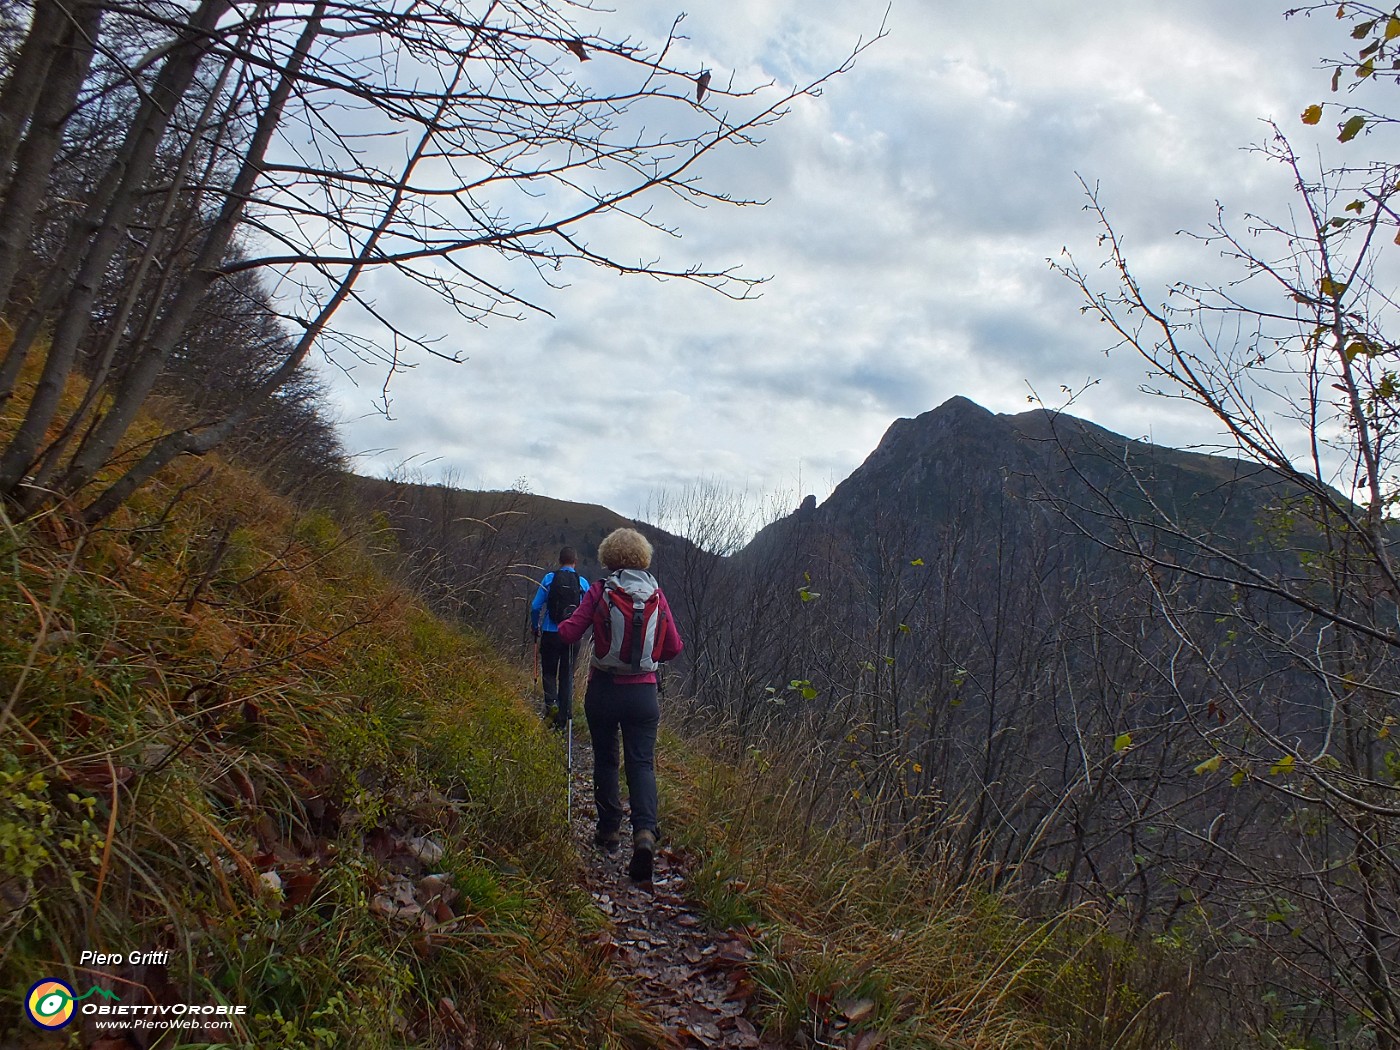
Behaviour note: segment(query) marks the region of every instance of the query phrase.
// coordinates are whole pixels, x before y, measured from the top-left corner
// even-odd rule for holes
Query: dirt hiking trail
[[[657,848],[652,883],[632,883],[626,871],[632,850],[630,832],[624,823],[622,848],[608,853],[594,844],[596,817],[592,785],[593,753],[586,734],[575,722],[573,746],[573,794],[571,831],[582,865],[584,886],[611,925],[596,937],[612,968],[641,1006],[666,1031],[675,1050],[782,1050],[785,1045],[766,1039],[746,1013],[756,991],[748,972],[754,953],[742,934],[708,929],[698,908],[689,902],[688,860],[664,839],[665,813],[661,813],[663,837]]]

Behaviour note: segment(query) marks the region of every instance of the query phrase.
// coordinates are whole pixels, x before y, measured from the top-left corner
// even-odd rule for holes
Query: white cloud
[[[538,492],[638,511],[652,488],[706,477],[753,491],[791,489],[796,476],[823,493],[862,462],[891,422],[963,393],[998,411],[1023,411],[1030,387],[1046,394],[1100,379],[1075,409],[1121,432],[1180,442],[1209,436],[1188,412],[1136,392],[1144,373],[1135,360],[1103,356],[1104,332],[1081,317],[1073,290],[1045,262],[1068,245],[1088,264],[1100,257],[1076,172],[1098,185],[1146,278],[1160,282],[1219,266],[1213,252],[1176,234],[1208,224],[1218,198],[1234,212],[1280,196],[1280,176],[1243,148],[1263,137],[1263,116],[1301,132],[1295,115],[1326,88],[1313,60],[1339,43],[1325,21],[1283,20],[1280,7],[1264,2],[1023,3],[992,5],[904,2],[892,8],[887,35],[817,99],[801,99],[760,149],[733,151],[706,171],[709,186],[772,201],[765,209],[690,208],[663,200],[656,214],[684,231],[679,242],[605,222],[594,235],[643,257],[742,265],[747,274],[773,276],[757,301],[735,303],[680,282],[663,283],[579,268],[562,275],[570,286],[552,293],[528,275],[515,278],[556,316],[470,329],[418,291],[377,290],[381,303],[401,294],[418,330],[446,332],[471,358],[457,367],[430,361],[393,381],[395,422],[363,416],[345,430],[351,448],[390,448],[362,466],[380,470],[413,455],[482,485],[506,487],[524,474]],[[723,79],[728,69],[789,84],[840,62],[846,47],[878,26],[882,7],[827,1],[769,0],[741,5],[711,5],[687,18],[679,55]],[[654,0],[627,0],[611,19],[654,41],[670,17]],[[360,416],[382,381],[367,374],[359,391],[338,387],[346,416]]]

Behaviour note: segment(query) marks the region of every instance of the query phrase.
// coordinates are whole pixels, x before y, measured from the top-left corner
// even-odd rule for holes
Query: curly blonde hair
[[[610,570],[629,569],[648,569],[651,563],[653,548],[649,541],[637,530],[629,528],[621,528],[614,531],[604,538],[599,547],[598,556],[601,563]]]

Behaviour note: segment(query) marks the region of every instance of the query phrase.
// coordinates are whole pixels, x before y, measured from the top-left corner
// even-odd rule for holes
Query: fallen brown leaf
[[[720,944],[717,949],[716,955],[718,959],[728,962],[737,963],[745,963],[751,961],[754,957],[754,952],[740,941],[736,940],[729,940]]]
[[[320,881],[320,874],[309,868],[288,870],[283,874],[284,908],[296,907],[306,902],[313,894]]]
[[[453,1000],[444,996],[439,1002],[438,1007],[439,1015],[448,1029],[459,1035],[466,1035],[470,1028],[466,1020],[457,1008]]]
[[[110,794],[114,781],[117,785],[126,786],[135,776],[135,772],[128,767],[119,765],[110,767],[104,762],[90,762],[66,767],[61,773],[76,784],[89,790]]]
[[[866,1019],[874,1013],[877,1004],[872,1000],[866,999],[858,1000],[844,1000],[836,1003],[836,1010],[848,1022],[854,1024]]]

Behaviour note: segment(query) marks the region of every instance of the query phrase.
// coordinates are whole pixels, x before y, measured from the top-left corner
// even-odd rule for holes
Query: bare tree
[[[669,236],[679,233],[652,206],[663,196],[696,205],[749,203],[702,184],[701,171],[712,152],[753,144],[798,96],[818,92],[828,77],[784,92],[739,88],[671,61],[676,32],[656,49],[583,31],[571,21],[588,10],[549,0],[483,0],[481,4],[235,3],[223,0],[132,9],[96,3],[70,8],[38,0],[0,92],[0,216],[0,302],[7,301],[15,335],[0,365],[0,398],[15,398],[27,364],[39,373],[34,387],[23,386],[24,419],[0,455],[0,493],[24,512],[55,498],[77,498],[87,521],[100,520],[173,457],[207,452],[246,424],[258,405],[296,375],[315,347],[372,355],[392,374],[407,351],[457,358],[362,291],[366,274],[387,270],[440,296],[471,322],[541,310],[534,289],[519,290],[520,271],[547,287],[563,265],[588,264],[623,273],[690,280],[741,298],[758,283],[727,268],[640,262],[588,238],[613,216]],[[182,343],[201,304],[218,286],[243,273],[266,274],[292,335],[245,403],[216,419],[175,429],[143,450],[93,495],[89,486],[118,455],[134,419]],[[120,134],[50,252],[43,287],[12,300],[20,264],[41,223],[42,195],[68,135],[109,100],[118,100]],[[345,309],[380,324],[386,338],[373,347],[336,331],[336,317]],[[69,384],[81,371],[88,386],[76,409],[64,400]],[[97,302],[106,301],[103,331],[94,323]]]
[[[1220,424],[1240,458],[1257,465],[1278,489],[1267,548],[1250,548],[1184,517],[1140,485],[1131,500],[1095,489],[1095,513],[1112,524],[1110,543],[1141,565],[1156,608],[1198,678],[1170,679],[1181,715],[1195,732],[1198,774],[1234,786],[1237,801],[1270,818],[1270,835],[1234,818],[1197,836],[1198,853],[1213,855],[1207,866],[1231,886],[1212,919],[1275,955],[1274,982],[1300,1007],[1298,1026],[1340,1046],[1359,1030],[1383,1050],[1400,1047],[1400,989],[1394,982],[1394,962],[1400,943],[1400,783],[1390,728],[1400,720],[1400,696],[1393,687],[1400,650],[1399,588],[1393,556],[1397,455],[1394,312],[1382,249],[1393,241],[1398,169],[1380,164],[1309,173],[1278,132],[1262,152],[1294,176],[1293,218],[1282,224],[1251,215],[1238,233],[1222,218],[1202,240],[1239,266],[1238,279],[1218,286],[1178,283],[1160,296],[1140,284],[1096,195],[1090,195],[1116,283],[1103,289],[1071,259],[1058,268],[1084,292],[1087,311],[1109,325],[1160,379],[1160,393],[1197,403]]]

